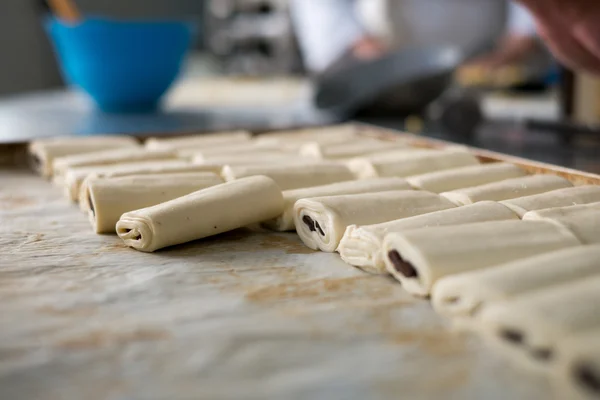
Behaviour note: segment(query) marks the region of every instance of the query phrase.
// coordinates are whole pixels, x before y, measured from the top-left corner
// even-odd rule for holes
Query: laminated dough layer
[[[322,144],[315,142],[307,143],[302,146],[299,151],[302,156],[310,157],[320,159],[339,159],[350,158],[373,153],[398,149],[406,149],[411,150],[406,145],[400,142],[394,142],[378,140],[370,138],[363,138],[350,141],[344,143]]]
[[[458,205],[464,205],[486,200],[495,201],[499,201],[538,194],[572,186],[571,182],[564,178],[553,175],[544,175],[540,174],[504,180],[503,181],[490,183],[478,186],[455,190],[440,194]]]
[[[288,190],[328,184],[338,182],[354,180],[355,178],[354,174],[345,166],[334,162],[312,162],[304,164],[266,165],[240,166],[225,166],[221,173],[227,182],[242,178],[257,175],[263,175],[272,178],[279,186],[283,190]]]
[[[396,191],[331,196],[303,199],[296,202],[294,208],[294,221],[297,232],[304,243],[310,248],[330,252],[335,251],[347,227],[352,224],[361,225],[367,225],[414,216],[431,212],[455,207],[452,203],[436,194],[422,191],[402,190]]]
[[[277,184],[270,178],[263,176],[254,176],[214,186],[150,207],[123,214],[116,225],[117,233],[127,245],[141,251],[150,252],[166,247],[215,235],[269,219],[281,213],[283,209],[283,196]]]
[[[512,164],[506,163],[492,163],[486,164],[469,166],[440,171],[409,177],[407,179],[412,186],[417,189],[430,191],[436,193],[440,193],[463,188],[472,187],[513,178],[521,177],[527,175],[524,170]]]
[[[463,272],[485,268],[547,252],[579,245],[579,240],[568,230],[551,223],[539,221],[504,221],[482,222],[461,225],[426,228],[399,233],[390,233],[385,237],[383,246],[384,258],[388,271],[399,280],[407,291],[415,295],[428,296],[434,284],[443,277]]]
[[[480,312],[476,321],[478,330],[493,343],[512,356],[525,367],[535,370],[544,370],[551,366],[560,356],[557,352],[557,344],[571,336],[600,328],[600,289],[600,274],[560,285],[551,286],[544,289],[524,294],[511,300],[491,304]]]
[[[294,206],[297,200],[308,198],[327,196],[333,196],[349,194],[369,193],[396,190],[410,190],[411,188],[404,178],[377,178],[353,181],[349,181],[284,191],[283,193],[285,205],[284,206],[284,212],[276,218],[265,222],[262,226],[275,231],[290,231],[295,229],[294,218]]]
[[[133,148],[114,149],[91,153],[73,155],[57,158],[53,164],[53,170],[54,178],[64,178],[65,172],[70,168],[76,167],[117,164],[121,163],[150,161],[161,160],[177,159],[176,153],[169,150],[148,150],[143,148],[131,147]]]
[[[600,274],[600,245],[593,246],[578,246],[542,254],[481,270],[473,271],[449,276],[441,279],[434,285],[432,293],[432,304],[439,313],[446,316],[467,320],[471,319],[488,305],[498,301],[509,300],[514,297],[548,287],[559,285]]]
[[[148,138],[145,142],[145,147],[149,149],[168,149],[172,150],[183,149],[191,147],[205,147],[232,144],[230,143],[245,142],[249,142],[251,139],[251,132],[240,130],[242,131],[235,131],[211,133],[200,134],[178,137],[160,137]]]
[[[140,146],[135,138],[127,136],[94,136],[92,137],[65,137],[37,140],[30,143],[28,148],[29,156],[29,163],[34,170],[45,177],[51,177],[53,170],[53,163],[56,158],[77,154],[90,153],[105,150]]]
[[[191,172],[187,173],[159,174],[153,175],[140,175],[112,178],[97,178],[88,180],[88,188],[89,198],[85,203],[88,207],[86,211],[90,221],[96,233],[115,233],[115,226],[122,214],[131,211],[151,206],[171,200],[202,189],[223,183],[222,178],[214,173],[206,172]]]
[[[564,399],[587,399],[591,400],[600,398],[600,329],[596,329],[585,333],[572,336],[558,344],[557,351],[560,356],[554,368],[552,377],[555,382],[555,386]]]
[[[526,212],[558,207],[562,207],[581,204],[587,204],[596,202],[600,202],[600,185],[586,185],[582,186],[570,187],[551,191],[545,193],[502,201],[503,204],[512,209],[522,217]]]
[[[182,172],[209,172],[218,173],[220,170],[220,166],[194,165],[188,162],[181,160],[165,160],[163,161],[150,161],[118,164],[101,166],[76,167],[68,169],[65,175],[64,186],[64,190],[67,197],[73,201],[78,201],[79,197],[83,190],[85,178],[94,173],[97,177],[110,177],[134,175]]]
[[[413,150],[399,156],[365,158],[358,158],[348,161],[347,165],[351,168],[358,178],[387,177],[395,176],[404,177],[466,166],[479,164],[477,157],[470,153],[465,151],[427,150]]]
[[[596,203],[554,208],[528,212],[523,217],[524,220],[541,220],[548,221],[559,224],[567,228],[577,236],[583,244],[600,244],[600,202]]]
[[[371,225],[352,225],[348,226],[341,240],[337,250],[344,261],[351,265],[356,266],[366,271],[374,273],[387,273],[382,251],[383,241],[386,235],[393,232],[402,232],[421,228],[464,224],[469,223],[490,221],[513,220],[519,219],[517,215],[505,206],[495,202],[481,202],[476,204],[439,211],[407,218]]]

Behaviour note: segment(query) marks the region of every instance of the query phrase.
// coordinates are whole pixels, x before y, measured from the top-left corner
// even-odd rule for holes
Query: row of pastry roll
[[[93,225],[98,233],[114,232],[115,218],[121,213],[163,202],[208,186],[207,182],[224,182],[222,177],[231,180],[257,175],[270,176],[281,189],[292,189],[352,180],[357,177],[340,159],[328,160],[321,155],[303,156],[300,150],[305,146],[323,146],[327,149],[336,142],[341,146],[337,154],[346,157],[375,153],[380,150],[388,154],[396,148],[408,149],[407,145],[358,136],[358,130],[350,125],[331,128],[267,134],[253,140],[248,132],[241,131],[170,138],[150,138],[143,146],[131,137],[101,136],[85,138],[61,138],[36,141],[29,146],[32,163],[57,184],[63,186],[66,196],[74,202],[79,202],[81,209],[89,214]],[[133,196],[138,200],[121,202],[114,200]]]

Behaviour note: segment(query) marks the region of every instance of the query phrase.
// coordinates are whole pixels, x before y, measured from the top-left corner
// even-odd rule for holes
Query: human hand
[[[369,60],[377,58],[384,54],[387,50],[387,46],[380,40],[376,38],[369,36],[365,36],[354,43],[352,47],[352,55],[360,60]]]
[[[600,2],[596,0],[517,0],[533,13],[537,23],[539,34],[546,42],[554,54],[564,63],[574,69],[583,69],[600,75]]]

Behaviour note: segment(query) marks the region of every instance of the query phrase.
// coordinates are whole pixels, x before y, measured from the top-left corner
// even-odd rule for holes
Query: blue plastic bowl
[[[190,45],[194,30],[192,24],[178,21],[169,22],[163,21],[120,21],[97,18],[89,18],[75,25],[63,23],[53,18],[47,22],[47,30],[54,44],[64,76],[69,83],[80,87],[88,93],[102,110],[108,112],[138,112],[154,110],[158,105],[161,97],[178,75],[185,55]]]

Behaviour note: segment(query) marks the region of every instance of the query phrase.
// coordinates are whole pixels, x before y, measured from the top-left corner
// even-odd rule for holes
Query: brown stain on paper
[[[167,330],[155,328],[141,328],[136,330],[119,332],[98,330],[92,331],[80,336],[76,336],[59,341],[55,344],[59,347],[70,350],[81,350],[92,349],[109,346],[122,346],[137,342],[168,340],[171,336]]]
[[[288,237],[276,235],[267,235],[260,244],[260,248],[265,249],[280,249],[284,250],[288,254],[311,254],[317,252],[311,249],[302,243],[299,238],[293,239]]]
[[[32,206],[37,204],[36,200],[29,197],[21,195],[8,195],[0,197],[0,209],[5,210],[15,210]]]
[[[359,277],[342,278],[334,279],[328,278],[299,282],[282,283],[275,285],[267,286],[246,292],[246,298],[251,301],[256,302],[276,302],[280,300],[291,300],[295,299],[306,300],[331,300],[332,298],[356,294],[360,289],[360,295],[356,297],[366,297],[373,299],[385,297],[390,297],[393,287],[382,285],[368,285],[370,277],[357,276]]]

